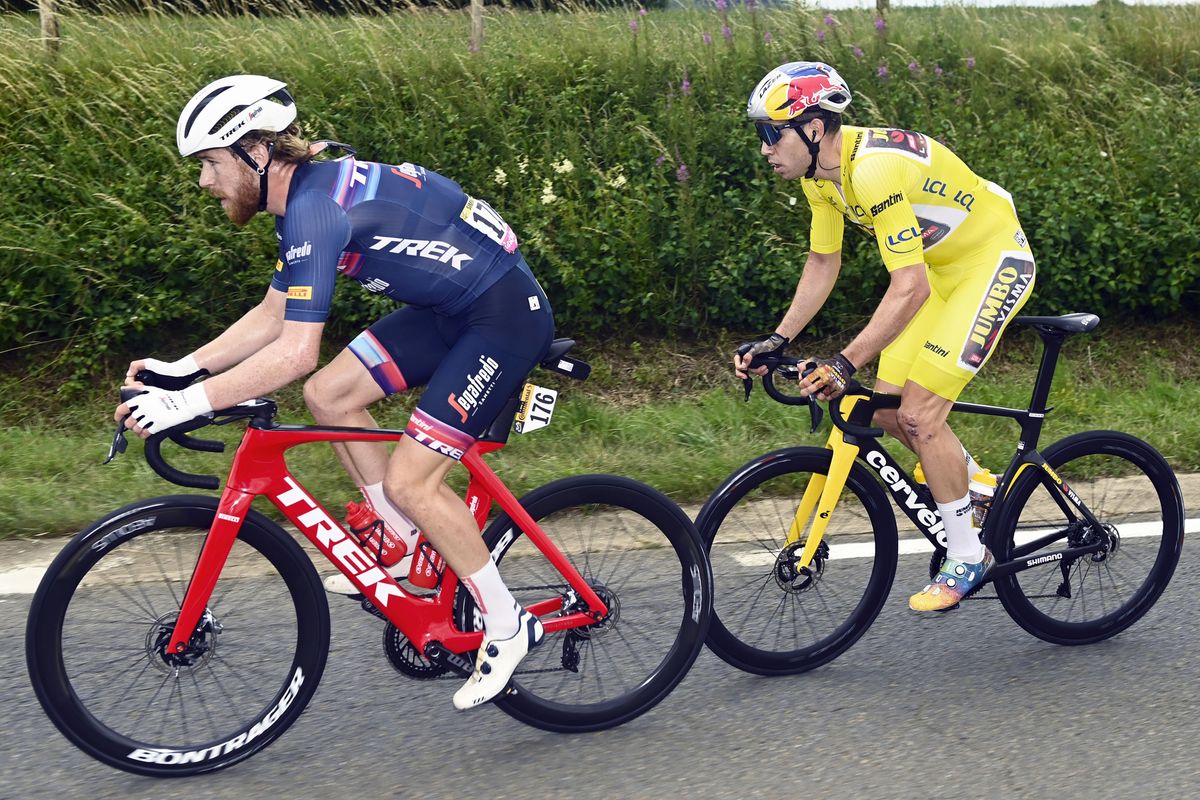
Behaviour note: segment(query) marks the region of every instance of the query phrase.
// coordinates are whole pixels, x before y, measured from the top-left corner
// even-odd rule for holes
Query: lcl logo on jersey
[[[886,243],[887,249],[894,253],[900,254],[910,252],[920,245],[922,240],[921,233],[915,226],[901,231],[896,234],[888,236]]]
[[[461,271],[464,266],[472,261],[472,257],[462,252],[455,247],[443,241],[374,236],[375,242],[369,249],[379,251],[387,249],[388,253],[406,255],[430,259],[449,264],[453,268]]]

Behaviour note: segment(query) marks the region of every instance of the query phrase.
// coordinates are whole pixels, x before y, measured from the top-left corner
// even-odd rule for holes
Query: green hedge
[[[769,328],[786,306],[807,249],[807,214],[799,187],[770,176],[742,114],[745,96],[768,67],[804,56],[834,62],[857,94],[848,122],[912,127],[943,139],[979,173],[1012,191],[1040,267],[1031,312],[1079,310],[1162,317],[1196,310],[1200,256],[1200,8],[918,9],[894,11],[880,33],[871,12],[843,12],[829,25],[820,11],[764,10],[609,12],[548,15],[491,11],[483,53],[467,53],[468,18],[459,13],[410,13],[367,17],[201,18],[111,15],[66,17],[58,58],[41,54],[34,17],[0,15],[0,351],[67,355],[84,367],[169,336],[202,339],[233,319],[264,293],[275,256],[267,218],[236,230],[196,184],[197,166],[174,152],[174,117],[192,92],[211,78],[234,72],[262,72],[289,81],[312,133],[355,144],[366,159],[418,162],[452,177],[506,215],[555,305],[561,330],[584,335]],[[848,230],[843,278],[817,325],[825,334],[863,323],[887,281],[873,242]],[[345,337],[383,312],[386,303],[348,284],[335,297],[336,334]]]

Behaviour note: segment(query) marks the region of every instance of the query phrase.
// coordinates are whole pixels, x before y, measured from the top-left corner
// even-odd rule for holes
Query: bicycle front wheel
[[[1007,612],[1025,630],[1042,639],[1059,644],[1084,644],[1106,639],[1128,628],[1150,609],[1168,584],[1182,551],[1184,515],[1182,497],[1177,478],[1163,457],[1147,443],[1126,434],[1110,431],[1090,431],[1070,436],[1048,447],[1042,455],[1074,496],[1064,497],[1045,472],[1030,465],[1020,472],[1003,498],[997,527],[988,533],[989,545],[999,564],[1019,558],[1043,559],[1039,564],[995,581],[996,591]],[[1065,560],[1056,552],[1097,543],[1104,545],[1100,551]],[[1080,501],[1099,523],[1088,522],[1080,509]]]
[[[616,476],[582,475],[553,482],[522,497],[520,503],[608,606],[609,615],[589,626],[546,636],[545,640],[527,656],[514,676],[512,690],[494,701],[506,713],[534,727],[557,732],[583,732],[605,729],[627,722],[654,707],[681,681],[702,648],[712,605],[711,573],[693,524],[675,503],[647,485]],[[560,595],[567,611],[583,607],[563,577],[506,514],[499,516],[486,530],[483,537],[509,588],[522,606]],[[460,596],[472,608],[465,591]]]
[[[812,480],[827,476],[831,460],[831,450],[810,447],[785,449],[763,455],[737,470],[714,492],[698,516],[697,527],[708,548],[714,576],[715,607],[708,639],[709,648],[726,662],[745,671],[767,676],[801,673],[831,661],[855,643],[876,619],[890,591],[898,559],[897,527],[885,493],[861,465],[855,462],[811,564],[801,569],[798,565],[808,537],[787,543],[801,499]]]
[[[185,654],[165,652],[194,566],[218,506],[215,497],[173,496],[132,504],[112,514],[75,537],[51,564],[33,599],[26,632],[27,665],[35,693],[51,720],[70,741],[93,757],[115,768],[153,777],[179,777],[225,768],[259,751],[279,737],[295,721],[315,691],[325,665],[329,640],[329,618],[325,595],[309,558],[279,526],[257,512],[249,511],[201,622]]]

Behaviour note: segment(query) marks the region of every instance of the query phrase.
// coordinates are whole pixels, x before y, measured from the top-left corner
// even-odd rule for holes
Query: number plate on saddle
[[[526,433],[545,427],[550,423],[558,392],[555,390],[537,386],[531,383],[526,383],[521,393],[519,409],[514,419],[513,430],[518,433]]]

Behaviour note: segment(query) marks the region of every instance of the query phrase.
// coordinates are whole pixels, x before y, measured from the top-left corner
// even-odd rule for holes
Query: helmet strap
[[[230,145],[230,149],[259,175],[260,191],[258,211],[266,210],[268,191],[268,171],[273,161],[274,142],[268,141],[266,145],[268,156],[266,164],[261,166],[254,161],[240,144]]]
[[[794,129],[804,142],[808,148],[811,158],[811,164],[803,177],[810,180],[814,177],[818,162],[820,143],[814,141],[808,137],[800,126],[795,126]]]

